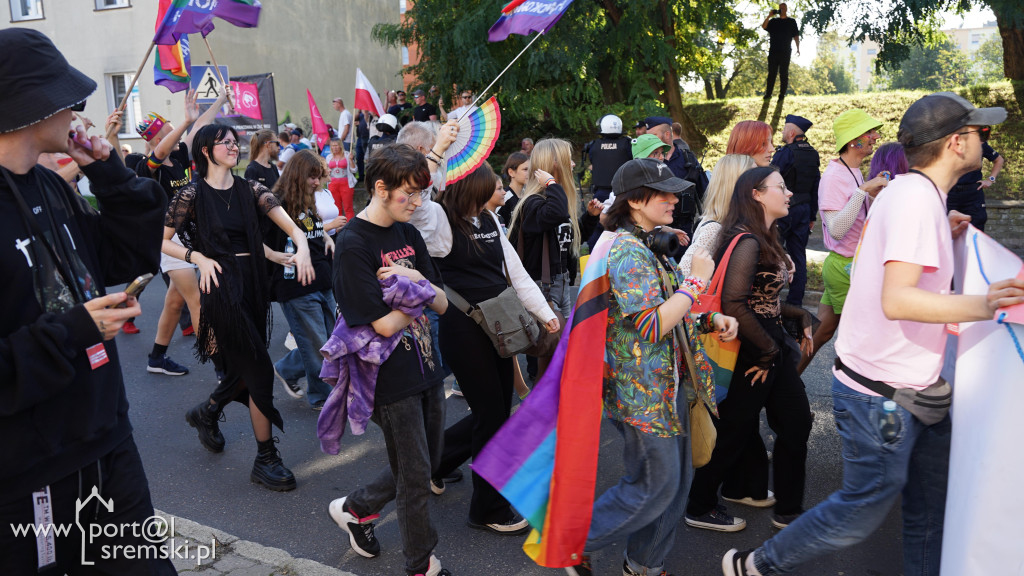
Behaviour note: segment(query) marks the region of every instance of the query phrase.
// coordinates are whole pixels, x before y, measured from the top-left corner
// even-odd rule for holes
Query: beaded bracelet
[[[683,284],[692,286],[696,293],[703,294],[707,289],[707,282],[700,278],[695,276],[689,276],[684,279]]]

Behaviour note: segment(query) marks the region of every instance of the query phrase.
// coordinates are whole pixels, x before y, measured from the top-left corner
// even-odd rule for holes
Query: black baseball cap
[[[644,124],[647,129],[650,129],[656,126],[665,124],[670,126],[673,124],[673,120],[671,118],[662,116],[652,116],[644,119]]]
[[[664,192],[679,194],[693,187],[693,183],[675,176],[669,167],[663,162],[649,158],[641,158],[628,161],[619,168],[613,177],[612,186],[616,196],[624,195],[631,191],[645,187]]]
[[[415,98],[415,96],[424,96],[425,94],[423,90],[419,89],[415,90],[412,94]]]
[[[963,97],[951,92],[938,92],[923,97],[912,104],[905,113],[900,122],[897,138],[904,147],[909,148],[920,146],[947,136],[966,126],[990,126],[1004,122],[1008,116],[1004,107],[977,108]]]

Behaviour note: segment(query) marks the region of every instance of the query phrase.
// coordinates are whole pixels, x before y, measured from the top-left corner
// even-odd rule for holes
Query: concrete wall
[[[401,51],[381,46],[371,38],[371,29],[377,22],[399,22],[399,0],[264,0],[259,28],[241,29],[220,20],[208,38],[220,65],[227,65],[231,75],[274,72],[279,119],[289,110],[296,122],[309,116],[305,89],[310,89],[326,122],[336,126],[338,118],[331,106],[331,99],[340,95],[351,110],[356,66],[360,67],[379,93],[401,85]],[[95,11],[95,0],[42,0],[44,19],[10,23],[10,2],[0,2],[0,28],[19,26],[36,29],[49,36],[72,64],[101,85],[88,103],[84,114],[101,126],[107,115],[119,104],[110,93],[109,74],[134,73],[152,39],[158,0],[131,0],[131,7]],[[175,94],[153,84],[152,55],[139,78],[139,97],[142,114],[153,110],[174,122],[183,118],[183,92]],[[210,57],[200,35],[190,35],[193,64],[205,64]],[[137,150],[142,146],[141,138],[123,139]]]

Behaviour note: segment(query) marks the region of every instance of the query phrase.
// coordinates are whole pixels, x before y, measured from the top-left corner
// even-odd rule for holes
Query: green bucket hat
[[[657,149],[663,149],[666,153],[672,148],[659,138],[652,134],[644,134],[632,140],[631,145],[632,155],[634,159],[646,158]]]
[[[861,109],[853,109],[840,114],[835,120],[833,126],[836,143],[836,153],[838,154],[845,145],[862,135],[870,131],[881,127],[882,123],[874,119]]]

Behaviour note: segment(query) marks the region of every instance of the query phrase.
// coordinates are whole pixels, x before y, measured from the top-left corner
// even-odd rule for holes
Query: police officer
[[[390,114],[383,114],[376,124],[376,129],[381,133],[370,138],[367,146],[366,157],[368,158],[376,149],[395,142],[397,133],[398,121],[394,115]]]
[[[796,267],[796,271],[787,298],[787,302],[801,307],[806,285],[806,249],[810,232],[816,217],[818,203],[817,194],[820,177],[820,155],[807,139],[805,133],[813,124],[808,119],[795,115],[787,115],[782,134],[784,146],[777,150],[771,164],[779,168],[787,187],[792,193],[789,215],[778,220],[781,238]]]
[[[947,210],[956,210],[971,217],[971,224],[983,231],[987,218],[984,190],[996,182],[997,177],[1003,166],[1005,159],[983,139],[982,144],[982,158],[992,162],[992,169],[990,174],[987,178],[983,177],[980,163],[978,169],[965,174],[949,192],[947,200]]]
[[[613,176],[620,166],[632,159],[631,140],[623,134],[623,126],[620,117],[608,113],[600,119],[598,123],[600,137],[584,145],[582,163],[591,173],[591,182],[590,189],[595,200],[603,202],[608,198],[612,188],[611,184]],[[588,213],[582,221],[582,234],[592,248],[603,230],[599,223],[597,217]]]
[[[646,118],[644,122],[646,133],[655,135],[671,148],[665,155],[665,163],[672,171],[675,176],[693,183],[694,187],[684,191],[675,207],[672,227],[683,231],[688,235],[692,234],[693,222],[700,210],[709,181],[703,168],[695,155],[686,142],[681,139],[676,140],[672,130],[672,118],[655,116]]]
[[[590,189],[595,199],[603,202],[608,196],[612,189],[611,184],[613,176],[620,166],[632,159],[631,146],[631,140],[623,134],[621,119],[617,115],[609,114],[602,117],[599,122],[599,138],[587,143],[583,148],[584,164],[589,163],[588,169],[592,172]]]

